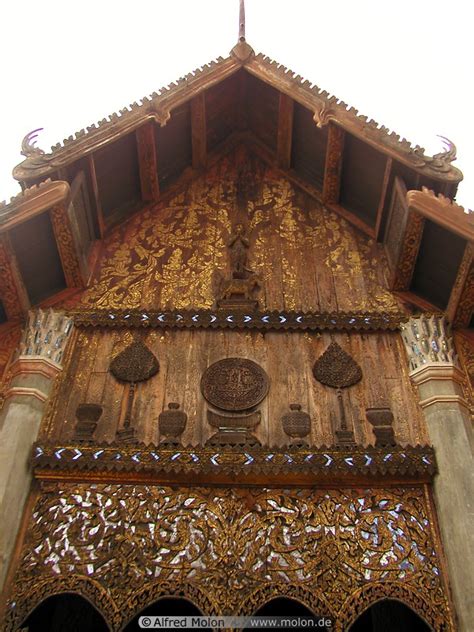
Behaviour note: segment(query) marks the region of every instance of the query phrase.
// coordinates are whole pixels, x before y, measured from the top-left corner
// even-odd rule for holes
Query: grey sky
[[[2,90],[0,126],[0,200],[12,196],[20,190],[11,177],[11,168],[21,160],[19,152],[22,137],[33,128],[44,127],[37,144],[46,151],[58,141],[144,96],[218,56],[226,56],[237,40],[238,0],[133,0],[83,0],[79,3],[56,0],[3,1],[0,6],[0,72]],[[464,172],[465,182],[461,184],[457,200],[466,207],[474,208],[474,125],[471,102],[474,95],[471,4],[465,1],[453,0],[448,4],[437,0],[358,1],[284,0],[246,0],[247,40],[257,52],[263,52],[406,138],[425,147],[432,155],[443,148],[437,133],[450,138],[458,146],[458,167]]]

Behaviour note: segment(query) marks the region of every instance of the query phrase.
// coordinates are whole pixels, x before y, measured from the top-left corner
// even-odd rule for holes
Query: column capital
[[[450,328],[444,316],[438,315],[422,315],[411,318],[401,326],[402,336],[408,356],[411,374],[419,368],[428,365],[448,365],[457,366],[457,362]]]

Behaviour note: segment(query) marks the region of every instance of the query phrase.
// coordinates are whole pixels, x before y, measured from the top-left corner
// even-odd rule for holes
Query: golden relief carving
[[[324,613],[334,618],[336,631],[347,630],[351,622],[371,603],[382,596],[400,598],[417,611],[436,630],[454,630],[452,618],[442,578],[436,535],[430,520],[429,502],[422,487],[353,490],[213,489],[167,488],[131,485],[47,484],[35,505],[6,614],[6,630],[13,630],[47,594],[71,589],[87,597],[102,611],[112,629],[117,630],[146,604],[146,599],[174,586],[191,595],[205,614],[253,613],[271,595],[299,593],[309,606],[324,605]]]
[[[125,226],[119,227],[105,241],[103,259],[94,283],[83,295],[81,304],[86,307],[114,309],[125,308],[210,308],[215,303],[218,279],[229,275],[227,247],[238,213],[245,215],[249,238],[249,266],[263,283],[259,298],[262,309],[347,310],[400,311],[400,305],[388,290],[385,256],[380,246],[361,234],[344,220],[308,198],[275,172],[253,157],[247,158],[252,168],[252,198],[238,212],[238,157],[231,155],[212,168],[207,175],[191,183],[186,190],[166,203],[144,211]]]

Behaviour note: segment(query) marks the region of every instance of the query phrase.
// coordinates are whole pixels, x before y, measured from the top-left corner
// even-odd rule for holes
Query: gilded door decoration
[[[118,380],[129,384],[125,415],[122,429],[118,430],[117,435],[117,439],[128,440],[134,440],[134,431],[131,422],[136,385],[136,383],[146,381],[158,373],[159,369],[159,362],[147,346],[142,342],[138,340],[129,345],[113,359],[110,365],[110,371],[114,376]]]
[[[72,590],[89,598],[104,615],[113,630],[117,630],[159,594],[172,594],[177,588],[207,614],[252,613],[269,598],[284,594],[299,594],[303,601],[335,619],[335,631],[347,630],[351,622],[372,602],[384,597],[399,598],[421,615],[437,631],[454,630],[437,553],[438,543],[431,522],[430,504],[423,487],[379,489],[300,490],[239,488],[183,488],[173,489],[159,486],[46,483],[35,505],[8,609],[5,630],[14,630],[40,601],[53,592]]]

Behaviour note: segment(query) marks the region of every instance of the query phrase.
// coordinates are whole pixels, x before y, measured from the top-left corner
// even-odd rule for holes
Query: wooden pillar
[[[159,185],[157,169],[157,159],[155,141],[155,125],[154,121],[149,121],[136,130],[137,147],[141,187],[142,199],[148,202],[156,202],[159,197]]]
[[[191,99],[191,116],[192,138],[192,160],[193,168],[198,169],[205,168],[207,161],[206,113],[205,110],[205,99],[204,92]]]
[[[323,188],[323,202],[332,204],[336,204],[339,200],[342,166],[345,131],[330,121],[328,129],[328,136],[324,177]]]
[[[278,167],[285,169],[289,169],[291,164],[292,134],[293,128],[293,123],[294,101],[288,96],[280,92],[279,103],[278,134],[277,141],[277,161]]]

